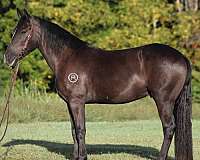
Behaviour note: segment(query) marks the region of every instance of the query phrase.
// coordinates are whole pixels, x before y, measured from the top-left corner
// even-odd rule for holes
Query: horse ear
[[[19,8],[17,8],[17,13],[18,17],[22,17],[23,14]]]
[[[25,18],[30,18],[30,16],[27,10],[25,8],[23,11],[23,15],[27,17]]]

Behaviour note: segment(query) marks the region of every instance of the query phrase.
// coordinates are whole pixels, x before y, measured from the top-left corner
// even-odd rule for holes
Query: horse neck
[[[38,49],[39,49],[46,61],[49,66],[53,72],[55,72],[56,66],[56,62],[57,58],[54,54],[53,50],[50,45],[49,46],[48,39],[44,37],[46,36],[44,35],[41,36],[41,41],[39,41]]]
[[[40,37],[38,41],[38,48],[42,54],[46,61],[49,66],[54,73],[56,72],[58,64],[62,61],[66,59],[72,52],[67,46],[63,44],[61,47],[54,47],[60,42],[56,42],[56,40],[52,38],[55,35],[48,35],[44,28],[42,27],[40,27]],[[51,38],[48,36],[52,36]]]
[[[60,27],[57,25],[40,19],[36,20],[39,22],[40,30],[39,28],[40,35],[38,39],[38,47],[41,52],[46,60],[49,66],[54,72],[54,74],[57,70],[58,66],[61,62],[66,62],[72,54],[76,54],[79,51],[88,48],[88,44],[73,35]]]

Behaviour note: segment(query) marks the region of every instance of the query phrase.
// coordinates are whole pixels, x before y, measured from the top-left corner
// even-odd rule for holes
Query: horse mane
[[[83,41],[72,34],[58,25],[54,23],[48,21],[40,18],[38,17],[34,17],[39,20],[40,25],[42,28],[43,32],[45,32],[45,35],[49,42],[49,44],[51,47],[59,50],[63,48],[64,47],[66,47],[74,49],[83,48],[88,46],[88,43],[84,41]]]

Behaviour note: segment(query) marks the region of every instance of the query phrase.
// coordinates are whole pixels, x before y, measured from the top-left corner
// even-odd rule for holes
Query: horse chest
[[[70,101],[70,99],[75,98],[79,98],[86,99],[87,97],[86,91],[85,78],[86,80],[85,76],[75,72],[69,72],[71,73],[66,72],[68,73],[62,74],[56,77],[56,88],[58,93],[61,97],[67,101]]]

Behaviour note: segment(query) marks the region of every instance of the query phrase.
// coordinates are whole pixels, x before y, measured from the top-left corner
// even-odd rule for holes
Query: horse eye
[[[26,30],[22,30],[21,33],[26,33]]]

